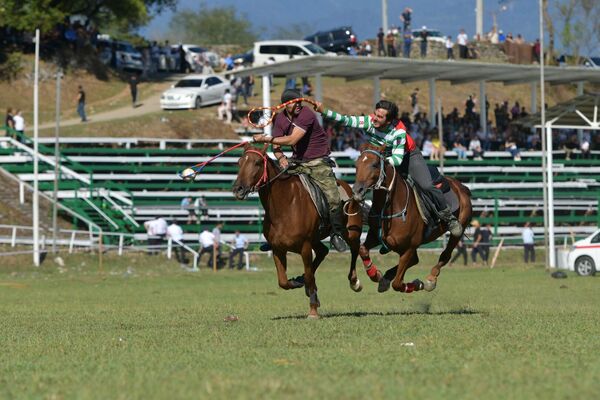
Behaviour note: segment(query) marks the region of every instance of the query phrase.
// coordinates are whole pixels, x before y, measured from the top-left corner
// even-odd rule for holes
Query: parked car
[[[590,276],[595,275],[597,269],[600,265],[600,229],[586,238],[578,241],[574,243],[571,250],[568,255],[568,268],[573,271],[582,276]]]
[[[230,83],[223,77],[216,75],[189,75],[179,81],[161,95],[160,104],[162,109],[182,109],[199,108],[205,105],[216,104],[220,103],[224,94],[226,89],[231,89]]]
[[[253,49],[252,49],[240,54],[236,54],[232,56],[234,62],[239,63],[246,65],[252,65],[254,61],[254,53]]]
[[[600,69],[600,57],[583,57],[581,63],[583,66],[596,69]]]
[[[215,68],[220,65],[220,58],[217,54],[197,45],[191,44],[181,44],[185,53],[185,71],[194,71],[196,63],[200,61],[207,61],[211,67]],[[171,45],[171,54],[175,56],[177,61],[177,66],[181,61],[179,58],[179,45]]]
[[[142,55],[140,52],[135,49],[131,43],[123,41],[116,41],[105,38],[100,38],[98,42],[98,46],[100,49],[100,58],[103,63],[110,64],[118,69],[138,71],[139,72],[143,71],[144,67]]]
[[[424,30],[428,33],[427,40],[429,41],[433,41],[443,43],[445,43],[446,39],[444,35],[438,30],[430,29],[424,29],[414,29],[412,30],[413,40],[421,40],[421,32]]]
[[[303,39],[318,45],[328,51],[340,54],[341,53],[348,54],[350,48],[356,46],[357,42],[357,38],[350,26],[346,26],[324,31],[320,31],[308,36]]]
[[[319,46],[309,41],[287,40],[274,40],[270,41],[254,42],[253,57],[254,59],[253,66],[260,66],[266,64],[269,58],[273,58],[275,62],[280,62],[295,58],[300,58],[315,55],[335,55],[337,54],[328,52]]]

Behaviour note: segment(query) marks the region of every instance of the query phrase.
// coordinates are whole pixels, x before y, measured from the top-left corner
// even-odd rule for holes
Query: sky
[[[314,31],[331,29],[339,26],[348,25],[352,26],[359,39],[374,38],[378,29],[382,24],[381,0],[210,0],[202,0],[208,8],[233,6],[240,15],[245,15],[255,26],[264,30],[261,39],[277,39],[271,36],[277,28],[296,23],[305,24],[314,28]],[[428,0],[410,1],[388,0],[388,25],[400,25],[399,16],[407,5],[413,9],[413,27],[420,27],[424,25],[432,29],[437,29],[447,35],[456,36],[460,28],[464,28],[470,36],[475,33],[475,0]],[[521,33],[526,40],[532,41],[539,36],[538,0],[484,0],[484,31],[489,31],[492,26],[492,13],[496,11],[499,28],[514,34]],[[170,30],[168,26],[173,13],[168,12],[155,18],[141,33],[151,39],[159,39]],[[199,0],[179,0],[178,9],[198,9]],[[506,11],[500,11],[501,5],[506,5]]]

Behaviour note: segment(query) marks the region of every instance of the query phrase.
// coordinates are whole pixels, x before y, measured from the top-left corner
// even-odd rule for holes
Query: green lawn
[[[187,273],[161,256],[130,255],[126,257],[104,256],[102,272],[98,268],[97,256],[79,255],[66,257],[66,268],[58,268],[50,256],[39,270],[29,267],[29,258],[4,260],[0,272],[0,398],[107,399],[158,398],[260,399],[264,398],[381,399],[540,399],[595,398],[600,391],[598,345],[600,324],[598,278],[581,278],[571,274],[564,280],[551,279],[541,266],[519,267],[520,251],[503,252],[495,269],[454,266],[443,270],[435,292],[379,294],[360,269],[365,288],[360,294],[349,290],[346,278],[346,257],[332,254],[317,273],[322,320],[305,320],[309,305],[303,290],[288,292],[278,289],[272,261],[263,255],[252,262],[258,271],[230,271]],[[424,278],[428,270],[423,266],[408,271],[407,279]],[[291,257],[290,276],[301,273],[298,256]],[[432,254],[422,254],[422,265],[432,264]],[[388,254],[383,264],[392,265],[394,258]],[[239,321],[223,322],[232,313]]]

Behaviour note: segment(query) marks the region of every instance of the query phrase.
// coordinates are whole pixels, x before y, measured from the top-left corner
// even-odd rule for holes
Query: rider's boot
[[[330,221],[332,228],[332,232],[330,238],[331,243],[335,250],[339,252],[347,251],[348,247],[343,237],[344,226],[342,217],[341,208],[339,207],[330,213]]]
[[[264,252],[272,250],[272,246],[267,242],[261,244],[259,248],[260,250]]]
[[[449,207],[448,207],[438,212],[438,216],[448,225],[448,230],[450,231],[451,235],[457,237],[461,237],[463,233],[463,228],[457,219],[451,211]]]

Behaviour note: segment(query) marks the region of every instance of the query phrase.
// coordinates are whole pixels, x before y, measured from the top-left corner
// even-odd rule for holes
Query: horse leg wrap
[[[365,267],[365,270],[368,276],[372,279],[376,277],[378,272],[378,270],[376,266],[369,258],[363,260],[363,263]]]
[[[412,293],[417,288],[415,284],[413,282],[405,284],[406,283],[402,283],[399,291],[407,293]]]

